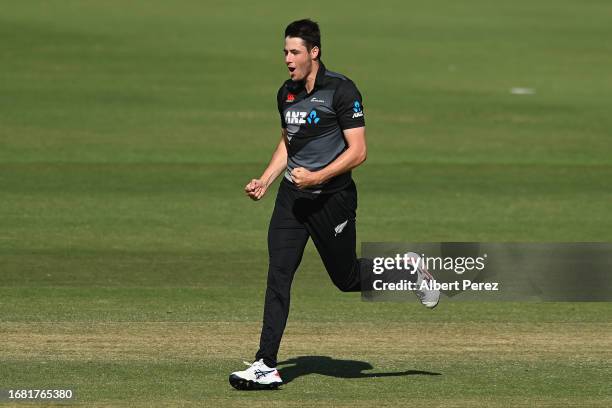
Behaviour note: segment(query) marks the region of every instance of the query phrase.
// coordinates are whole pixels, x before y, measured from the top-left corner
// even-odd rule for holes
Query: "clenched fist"
[[[312,172],[302,167],[298,167],[291,171],[291,176],[294,183],[300,189],[315,185],[321,184],[319,177],[316,172]]]
[[[245,192],[251,199],[256,201],[261,199],[265,194],[267,190],[268,186],[262,180],[258,179],[252,179],[245,187]]]

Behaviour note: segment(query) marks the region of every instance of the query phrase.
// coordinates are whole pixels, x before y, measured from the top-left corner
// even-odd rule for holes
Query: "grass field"
[[[414,304],[360,302],[358,294],[340,294],[331,284],[311,243],[295,279],[290,320],[280,352],[281,374],[288,383],[278,392],[245,393],[232,390],[226,376],[252,358],[258,344],[267,262],[265,235],[274,197],[252,204],[241,192],[245,182],[261,173],[280,134],[275,92],[287,75],[282,58],[282,30],[290,20],[309,16],[323,24],[323,59],[328,67],[352,77],[364,94],[369,146],[368,162],[353,174],[359,186],[358,239],[365,241],[612,241],[612,78],[611,5],[606,1],[428,2],[302,4],[279,2],[154,2],[6,1],[0,14],[0,239],[0,388],[73,388],[81,406],[335,406],[339,407],[408,406],[601,406],[612,406],[612,303],[443,303],[433,312]],[[535,89],[534,95],[515,95],[509,91],[516,87]]]

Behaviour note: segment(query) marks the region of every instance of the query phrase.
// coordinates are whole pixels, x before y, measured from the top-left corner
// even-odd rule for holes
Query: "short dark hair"
[[[319,47],[319,51],[317,59],[320,59],[322,53],[321,46],[320,31],[318,23],[313,21],[310,19],[303,19],[292,22],[285,28],[285,37],[290,37],[299,38],[303,40],[308,51],[310,52],[314,46]]]

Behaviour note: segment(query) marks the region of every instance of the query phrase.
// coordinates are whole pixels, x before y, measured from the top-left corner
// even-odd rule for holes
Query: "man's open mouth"
[[[294,67],[288,67],[288,68],[290,72],[294,72],[296,68]]]

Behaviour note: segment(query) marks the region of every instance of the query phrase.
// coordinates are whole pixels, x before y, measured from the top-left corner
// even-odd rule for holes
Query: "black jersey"
[[[277,97],[282,129],[286,127],[288,142],[288,161],[285,178],[293,187],[298,188],[292,183],[290,173],[294,168],[303,167],[311,171],[316,171],[325,167],[348,148],[342,130],[365,126],[364,114],[361,94],[353,82],[343,75],[326,70],[325,66],[320,61],[314,87],[310,93],[306,92],[303,81],[296,82],[288,79],[279,89]],[[302,189],[314,193],[321,193],[337,191],[349,185],[352,179],[350,171],[332,178],[323,184]]]

